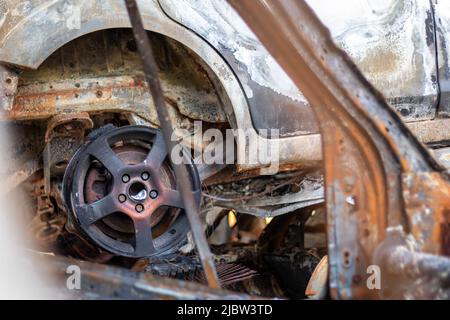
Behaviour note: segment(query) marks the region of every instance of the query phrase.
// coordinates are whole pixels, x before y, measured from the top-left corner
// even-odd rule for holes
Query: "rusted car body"
[[[240,129],[246,132],[248,140],[236,139],[236,164],[232,166],[197,166],[199,177],[213,204],[202,217],[208,227],[226,210],[262,218],[272,218],[301,212],[308,220],[326,199],[327,269],[320,262],[326,254],[314,254],[305,279],[329,287],[331,298],[448,298],[448,263],[442,256],[449,254],[449,191],[444,168],[449,162],[450,65],[448,49],[450,29],[449,5],[444,1],[348,0],[336,7],[325,1],[275,2],[266,4],[283,17],[271,17],[260,1],[231,1],[235,9],[225,1],[137,0],[144,27],[148,31],[159,69],[158,73],[175,136],[182,138],[186,131],[195,135],[194,121],[200,121],[207,127]],[[66,220],[64,211],[76,211],[76,205],[66,205],[75,198],[60,193],[74,158],[98,138],[112,133],[104,125],[161,127],[143,72],[139,52],[130,29],[130,20],[123,0],[23,1],[2,0],[0,4],[0,118],[16,132],[11,154],[11,167],[5,168],[8,190],[25,183],[34,186],[33,197],[37,200],[36,216],[33,220],[34,235],[41,242],[55,242],[62,230],[88,238],[74,218]],[[391,289],[389,279],[404,270],[388,271],[381,291],[367,289],[366,282],[368,266],[381,265],[383,270],[395,269],[397,260],[418,262],[404,242],[405,233],[414,238],[415,250],[422,252],[425,267],[408,271],[419,279],[433,279],[434,285],[426,288],[407,279]],[[106,264],[122,251],[104,243],[98,247],[73,240],[69,246],[70,255]],[[249,161],[253,145],[272,145],[278,149],[279,175],[265,176],[266,161]],[[292,28],[292,38],[279,37],[278,43],[259,20],[244,14],[256,9],[284,34],[289,34],[289,21],[301,21],[304,31]],[[271,187],[247,192],[231,198],[221,196],[225,185],[235,183],[230,190],[253,184],[258,178]],[[281,242],[265,231],[258,240],[265,249]],[[275,292],[247,286],[245,292],[277,297]],[[235,269],[237,279],[251,279],[253,269]],[[172,254],[189,246],[174,239]],[[281,269],[280,256],[266,263]],[[123,157],[140,158],[139,147]],[[329,279],[323,284],[323,273],[315,267],[329,270]],[[285,218],[290,227],[307,223]],[[187,146],[195,151],[203,148],[194,142]],[[49,226],[58,231],[49,235],[44,232]],[[336,44],[345,51],[352,62],[336,48]],[[283,193],[275,193],[286,185],[291,188]],[[389,255],[393,249],[398,249],[398,257]],[[225,275],[235,265],[223,267]],[[281,284],[283,295],[291,289]],[[330,28],[330,38],[321,23]],[[95,197],[94,182],[89,190]],[[302,67],[295,71],[294,60]],[[302,277],[300,286],[304,291],[305,281]],[[276,135],[266,133],[276,129]]]
[[[254,139],[264,139],[256,134],[259,129],[275,128],[280,130],[280,163],[317,163],[321,156],[317,124],[307,101],[240,18],[224,1],[205,2],[177,1],[176,5],[168,1],[147,1],[141,4],[147,29],[177,40],[197,54],[216,76],[229,100],[225,108],[237,128],[254,131]],[[449,139],[445,85],[448,80],[448,56],[446,38],[448,31],[445,2],[412,1],[350,1],[347,6],[358,9],[338,17],[342,20],[328,18],[334,9],[313,0],[311,4],[329,25],[338,44],[345,49],[365,75],[385,96],[404,117],[421,141],[428,143],[436,143]],[[70,41],[95,31],[130,27],[121,1],[72,2],[28,1],[3,1],[0,56],[3,63],[25,68],[36,69],[55,51]],[[62,111],[104,110],[104,100],[108,99],[109,107],[114,97],[114,87],[124,88],[140,84],[130,83],[131,79],[122,78],[112,84],[102,82],[89,92],[84,89],[90,83],[79,83],[83,94],[75,101],[74,96],[77,92],[76,81],[64,81],[48,93],[48,88],[20,87],[15,105],[5,106],[4,119],[22,119],[47,118]],[[116,109],[139,115],[147,121],[155,121],[155,115],[141,106],[141,110],[128,107],[118,99]],[[76,57],[64,56],[64,62],[59,67],[70,77],[70,65],[77,62]],[[112,96],[99,99],[94,92],[104,89],[112,92]],[[215,121],[225,121],[225,114],[214,109]],[[55,102],[58,91],[65,92],[67,96]],[[36,92],[46,93],[47,99],[37,99]],[[109,65],[122,62],[110,57]],[[200,118],[210,117],[197,109]],[[259,164],[242,165],[251,169]],[[100,41],[104,36],[98,35],[94,41]],[[359,16],[364,22],[355,21]],[[406,23],[410,28],[401,28]]]

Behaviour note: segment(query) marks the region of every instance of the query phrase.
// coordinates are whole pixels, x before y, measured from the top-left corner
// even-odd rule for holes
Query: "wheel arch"
[[[32,3],[24,1],[5,0],[6,9],[0,17],[0,63],[13,65],[27,69],[36,69],[54,52],[69,42],[86,34],[101,30],[119,28],[130,28],[129,18],[123,0],[100,0],[96,1],[84,0],[75,1],[71,0],[43,0],[38,3]],[[241,83],[225,59],[205,40],[194,32],[169,18],[161,8],[157,0],[137,0],[143,20],[144,27],[149,31],[161,34],[177,41],[189,48],[200,57],[213,73],[218,81],[219,94],[224,100],[225,111],[232,128],[245,131],[250,140],[261,145],[265,143],[274,144],[280,143],[279,163],[316,163],[320,158],[320,137],[317,135],[290,137],[279,139],[268,139],[259,135],[253,126],[248,101]],[[248,145],[239,146],[238,140],[237,155],[240,169],[245,170],[260,167],[262,163],[248,163]],[[300,150],[297,146],[306,144],[314,146],[305,150]]]

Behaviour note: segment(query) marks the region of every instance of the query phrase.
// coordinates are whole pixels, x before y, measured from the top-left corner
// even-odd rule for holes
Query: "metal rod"
[[[141,58],[146,79],[155,105],[163,136],[170,155],[177,142],[171,140],[173,130],[160,83],[157,74],[157,67],[147,33],[144,28],[138,8],[135,0],[125,0],[126,5],[133,31],[138,51]],[[187,215],[194,240],[209,286],[213,288],[219,288],[220,286],[212,256],[203,229],[202,222],[198,214],[199,210],[192,191],[189,175],[183,164],[179,165],[172,163],[173,165],[177,182],[177,187],[180,191],[185,211]]]
[[[433,279],[439,282],[441,287],[448,288],[450,287],[450,258],[421,252],[414,252],[403,246],[397,246],[389,248],[389,252],[386,253],[385,262],[388,271],[397,276],[406,276],[413,279],[423,278],[427,278],[428,280]]]

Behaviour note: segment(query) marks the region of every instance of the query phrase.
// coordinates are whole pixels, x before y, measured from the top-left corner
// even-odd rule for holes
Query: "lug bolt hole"
[[[127,198],[125,194],[120,194],[118,197],[119,202],[123,203],[124,202],[125,202]]]
[[[141,178],[144,180],[148,180],[150,176],[148,172],[144,172],[141,174]]]
[[[122,176],[122,180],[125,184],[126,183],[130,181],[130,176],[126,174]]]
[[[144,210],[144,206],[141,204],[137,204],[135,208],[136,211],[140,213],[141,212]]]
[[[155,199],[158,197],[158,192],[155,190],[151,190],[149,196],[150,194],[150,198]]]

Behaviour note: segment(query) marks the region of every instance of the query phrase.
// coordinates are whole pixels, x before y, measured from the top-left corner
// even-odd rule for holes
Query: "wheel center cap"
[[[147,191],[145,190],[141,190],[138,194],[134,195],[130,195],[130,197],[134,200],[138,201],[142,201],[142,200],[146,199],[147,195]]]
[[[142,201],[146,199],[148,195],[148,194],[147,190],[144,184],[140,182],[136,182],[132,184],[131,185],[128,192],[131,199],[135,201]]]

